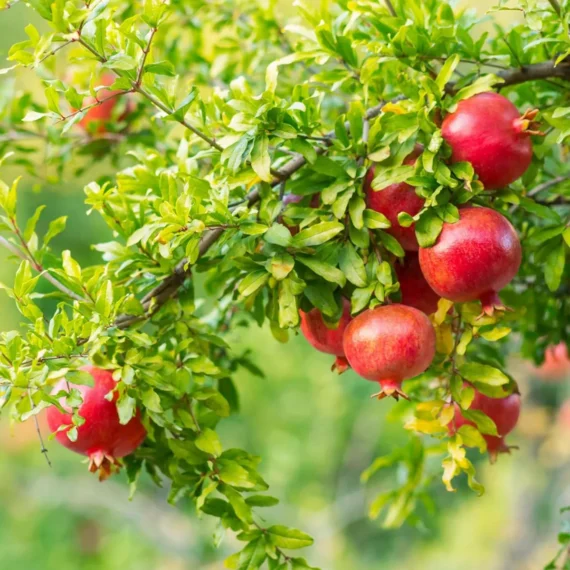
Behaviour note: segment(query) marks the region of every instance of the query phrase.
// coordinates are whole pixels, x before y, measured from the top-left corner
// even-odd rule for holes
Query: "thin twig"
[[[39,272],[41,276],[66,295],[80,302],[88,302],[88,300],[74,292],[61,283],[39,264],[33,258],[31,259],[15,245],[1,235],[0,237],[0,245],[9,250],[10,252],[24,260],[30,261],[34,269]]]
[[[45,446],[38,419],[36,414],[33,416],[36,429],[40,443],[41,447],[41,453],[44,455],[48,465],[51,469],[52,465],[48,455],[48,451]],[[30,392],[28,390],[28,394],[31,407],[31,410],[34,410],[35,406]]]
[[[136,83],[137,87],[141,85],[144,72],[145,63],[149,53],[154,36],[159,28],[155,27],[151,29],[149,39],[146,46],[143,50],[143,55],[137,76]]]
[[[396,17],[397,15],[391,0],[384,0],[386,5],[386,6],[393,17]]]

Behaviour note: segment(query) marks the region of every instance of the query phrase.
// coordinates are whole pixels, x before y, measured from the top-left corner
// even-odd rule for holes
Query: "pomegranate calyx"
[[[121,469],[122,465],[117,459],[103,451],[99,450],[89,454],[89,471],[93,473],[98,473],[99,481],[103,481],[109,478],[113,473],[117,473]]]
[[[350,365],[345,357],[339,356],[338,356],[333,364],[331,368],[331,371],[338,373],[339,375],[343,373],[350,368]]]
[[[488,450],[489,460],[491,464],[496,463],[499,454],[506,453],[510,455],[512,450],[519,450],[519,446],[512,446],[506,444],[503,438],[501,438],[500,444],[495,448],[491,450]]]
[[[513,309],[505,305],[504,305],[496,291],[491,291],[481,295],[479,299],[482,305],[482,311],[480,315],[475,319],[479,320],[485,316],[493,316],[496,311],[513,311]]]
[[[539,136],[544,136],[547,134],[540,130],[540,122],[534,121],[539,111],[537,108],[532,110],[527,110],[521,117],[514,120],[513,122],[513,126],[516,132],[520,134]]]
[[[376,398],[380,400],[390,397],[394,398],[397,402],[401,398],[408,400],[410,399],[408,395],[401,389],[401,382],[389,379],[378,381],[382,389],[378,392],[375,393],[370,396],[372,398]]]

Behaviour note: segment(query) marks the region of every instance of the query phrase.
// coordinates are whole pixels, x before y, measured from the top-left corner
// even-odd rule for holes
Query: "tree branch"
[[[528,81],[548,79],[549,78],[557,78],[570,80],[570,61],[568,58],[556,65],[553,61],[549,61],[532,64],[519,68],[515,68],[497,72],[498,76],[505,80],[499,87],[503,87],[520,84]]]
[[[164,279],[161,283],[149,292],[141,301],[145,312],[143,315],[120,315],[115,322],[115,326],[121,329],[127,328],[133,324],[145,320],[151,316],[165,303],[175,295],[186,279],[191,273],[191,267],[186,268],[188,261],[185,257],[176,266],[172,274]],[[287,180],[306,164],[306,160],[302,155],[298,155],[284,166],[273,180],[270,186],[275,187]],[[217,229],[205,233],[199,245],[199,257],[203,256],[215,243],[223,233],[224,229]],[[368,121],[378,116],[386,103],[382,102],[368,110],[364,119]],[[331,131],[322,139],[327,141],[327,147],[320,147],[315,150],[320,155],[326,154],[335,137],[335,132]],[[250,192],[244,201],[250,207],[260,200],[260,190],[256,188]],[[390,102],[395,102],[405,99],[405,96],[398,96]],[[350,128],[347,122],[345,127]]]

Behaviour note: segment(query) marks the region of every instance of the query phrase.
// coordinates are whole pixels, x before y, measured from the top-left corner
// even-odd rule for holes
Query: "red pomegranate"
[[[86,114],[78,123],[84,130],[97,134],[102,134],[107,132],[109,123],[113,118],[113,112],[119,101],[119,97],[113,97],[111,96],[120,92],[116,90],[100,89],[97,91],[97,100],[93,97],[86,97],[83,102],[83,108],[93,104],[98,100],[103,102],[87,110]],[[112,85],[116,79],[112,73],[104,73],[100,79],[100,84],[107,87]],[[133,109],[133,105],[131,101],[127,100],[125,111],[118,119],[123,120]]]
[[[520,394],[513,393],[504,398],[490,398],[475,390],[475,397],[469,409],[481,411],[494,421],[497,428],[498,436],[484,435],[483,436],[487,444],[487,450],[492,461],[496,459],[498,453],[507,452],[512,448],[507,446],[504,439],[515,427],[519,419],[521,404]],[[455,414],[450,431],[458,430],[462,425],[473,425],[473,423],[465,419],[461,413],[461,408],[455,403]]]
[[[535,373],[544,380],[550,380],[555,381],[563,379],[570,374],[570,360],[567,346],[565,342],[561,342],[555,345],[551,345],[546,348],[544,361],[542,365],[535,369]]]
[[[435,356],[435,332],[427,316],[416,308],[398,304],[392,304],[365,311],[353,319],[346,329],[344,337],[344,351],[350,366],[361,376],[368,380],[379,382],[382,389],[378,395],[380,399],[389,396],[396,398],[400,396],[406,397],[401,388],[402,381],[417,376],[428,368]]]
[[[428,315],[433,313],[437,310],[440,297],[433,291],[427,282],[422,272],[417,253],[409,252],[406,256],[403,264],[397,264],[395,269],[400,285],[402,304],[416,308]]]
[[[505,310],[498,296],[497,292],[508,284],[515,276],[521,263],[521,246],[515,230],[508,220],[497,212],[489,208],[469,207],[460,210],[460,220],[455,223],[444,223],[442,231],[435,245],[429,248],[420,248],[419,259],[422,271],[430,287],[440,296],[455,302],[481,301],[484,313],[491,315],[495,309]]]
[[[113,379],[111,371],[105,370],[92,366],[86,366],[82,368],[94,377],[94,386],[71,385],[82,393],[83,402],[78,411],[85,421],[78,429],[76,442],[70,440],[65,429],[58,431],[62,426],[72,426],[71,410],[62,402],[63,407],[70,411],[63,414],[55,405],[47,409],[48,425],[58,441],[65,447],[75,452],[89,457],[89,471],[94,472],[99,471],[99,479],[103,480],[110,476],[121,464],[116,460],[135,451],[145,438],[146,431],[140,420],[139,411],[125,426],[120,423],[116,405],[117,393],[111,402],[104,397],[116,388],[116,383]],[[68,390],[66,382],[64,378],[54,388],[54,393]]]
[[[367,207],[382,214],[391,222],[391,227],[386,231],[395,237],[404,249],[410,251],[417,251],[419,246],[415,233],[415,224],[409,227],[402,227],[397,220],[399,212],[405,212],[412,216],[416,215],[423,208],[424,200],[417,195],[414,188],[405,182],[393,184],[377,191],[372,188],[372,182],[375,176],[375,166],[371,166],[366,175],[364,185]],[[423,149],[420,145],[416,145],[414,151],[405,159],[404,164],[413,165]]]
[[[321,352],[334,355],[337,357],[332,369],[337,371],[339,374],[345,371],[349,366],[344,354],[343,343],[343,337],[347,326],[352,320],[350,309],[350,302],[343,298],[343,314],[336,328],[329,328],[325,322],[320,311],[315,308],[307,313],[300,311],[301,321],[301,331],[310,344],[315,348]]]
[[[534,119],[538,111],[530,111],[521,116],[516,107],[505,97],[496,93],[489,92],[476,95],[460,102],[456,111],[446,116],[442,125],[442,135],[452,149],[452,162],[465,161],[471,163],[475,172],[486,189],[497,189],[507,186],[522,176],[531,164],[533,151],[530,134],[540,134],[535,129]]]

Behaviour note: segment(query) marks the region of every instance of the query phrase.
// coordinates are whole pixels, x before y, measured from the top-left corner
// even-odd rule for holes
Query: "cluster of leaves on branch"
[[[220,519],[217,541],[230,528],[246,546],[227,562],[231,568],[310,568],[306,562],[283,551],[309,545],[312,539],[303,532],[281,526],[261,526],[255,509],[275,504],[258,469],[259,459],[242,450],[223,448],[214,428],[237,407],[237,390],[230,377],[239,366],[260,374],[247,355],[233,355],[223,337],[239,323],[266,324],[280,342],[299,326],[299,311],[316,307],[331,324],[341,317],[343,296],[351,300],[352,314],[400,298],[394,268],[405,251],[387,231],[391,224],[384,215],[367,208],[362,187],[367,168],[376,163],[375,188],[406,181],[426,203],[417,216],[400,216],[402,225],[415,223],[420,246],[434,245],[444,224],[458,220],[458,207],[468,204],[492,207],[511,219],[522,239],[524,258],[520,273],[503,297],[515,312],[480,318],[478,303],[455,305],[443,300],[432,320],[437,332],[437,356],[429,371],[407,383],[413,404],[406,428],[437,439],[413,435],[409,446],[377,460],[365,474],[367,480],[383,467],[400,464],[409,476],[402,486],[381,493],[370,510],[374,517],[384,513],[387,526],[417,521],[416,504],[428,501],[426,458],[443,455],[444,482],[451,491],[453,478],[464,472],[472,489],[482,492],[465,448],[486,449],[482,434],[496,434],[496,425],[482,413],[468,412],[474,389],[496,398],[510,394],[517,384],[503,371],[513,332],[520,333],[524,355],[539,362],[548,344],[569,340],[568,275],[570,171],[566,161],[570,131],[570,69],[569,4],[543,0],[501,1],[496,10],[520,10],[520,23],[507,30],[496,24],[492,34],[477,32],[478,15],[435,0],[323,0],[318,8],[298,0],[295,15],[283,16],[275,1],[197,0],[165,2],[158,0],[31,0],[26,4],[42,18],[40,27],[26,26],[27,39],[11,47],[10,67],[1,71],[0,148],[4,169],[16,166],[34,183],[88,174],[93,161],[103,160],[106,174],[85,186],[87,208],[109,225],[113,240],[95,245],[102,264],[81,268],[70,251],[54,252],[49,240],[66,229],[64,217],[52,221],[45,235],[35,233],[41,208],[25,223],[17,218],[17,183],[0,183],[1,242],[20,262],[12,287],[3,286],[29,324],[24,332],[3,333],[0,344],[2,401],[15,419],[24,421],[50,405],[60,405],[50,389],[61,376],[76,384],[90,381],[77,367],[86,360],[115,372],[120,420],[127,423],[139,407],[149,434],[144,445],[125,463],[133,486],[143,468],[160,484],[169,478],[172,502],[185,495],[195,499],[197,510]],[[441,119],[462,100],[488,90],[499,90],[523,110],[538,108],[546,136],[534,139],[534,163],[521,180],[499,191],[485,191],[469,163],[449,164],[450,149],[441,136]],[[111,99],[117,101],[103,130],[84,128],[90,112]],[[449,436],[455,401],[477,427],[466,425]],[[414,166],[401,164],[419,142],[425,151]],[[34,70],[42,83],[43,96],[25,88]],[[82,400],[72,388],[66,402],[77,410]],[[50,293],[37,292],[38,279],[50,280]],[[302,195],[301,201],[283,205],[284,194]],[[113,74],[113,85],[102,85],[103,74]],[[196,281],[207,297],[195,298]],[[46,297],[58,299],[56,308],[44,301]]]

